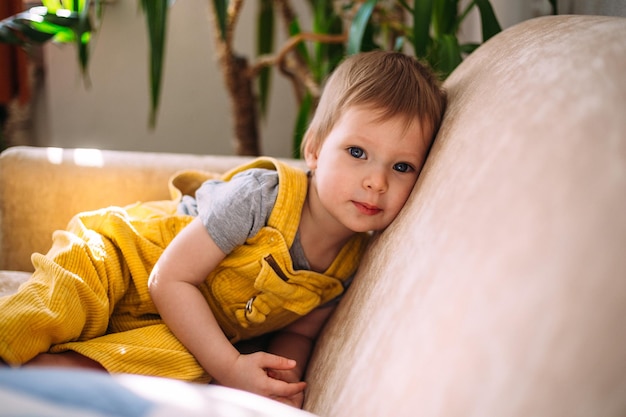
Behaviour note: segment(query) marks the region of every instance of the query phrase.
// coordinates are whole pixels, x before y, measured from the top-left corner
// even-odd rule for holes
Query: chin
[[[381,227],[382,226],[373,225],[369,224],[371,225],[358,225],[360,226],[355,225],[355,227],[348,227],[349,229],[355,233],[372,232],[376,232],[384,230],[387,226]]]

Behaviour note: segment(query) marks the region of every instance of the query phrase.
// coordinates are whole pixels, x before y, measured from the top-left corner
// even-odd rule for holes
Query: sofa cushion
[[[308,369],[309,393],[304,407],[322,416],[380,415],[399,416],[620,416],[626,409],[626,255],[626,19],[591,16],[557,16],[526,21],[495,36],[468,57],[446,81],[450,102],[443,124],[413,195],[398,219],[374,242],[353,284],[327,326]]]

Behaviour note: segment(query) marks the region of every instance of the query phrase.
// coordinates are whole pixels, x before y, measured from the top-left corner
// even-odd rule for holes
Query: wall
[[[74,47],[70,45],[48,45],[45,50],[46,74],[44,89],[39,101],[36,119],[36,143],[41,146],[86,147],[126,150],[143,150],[197,153],[233,154],[229,103],[215,56],[212,27],[208,9],[210,2],[199,0],[178,1],[171,10],[161,110],[156,131],[147,130],[149,93],[145,27],[142,13],[138,13],[136,0],[118,0],[108,6],[104,22],[95,41],[89,74],[90,88],[85,88],[77,67]],[[288,140],[278,140],[291,137],[291,122],[295,117],[295,101],[285,80],[276,75],[274,82],[276,89],[270,105],[271,112],[263,127],[263,152],[278,156],[289,156],[291,149]],[[251,31],[256,2],[248,2],[236,37],[237,49],[249,57],[254,47]]]
[[[95,42],[90,71],[91,88],[85,88],[77,68],[74,48],[69,45],[47,45],[45,52],[47,72],[43,93],[39,100],[35,123],[35,142],[41,146],[80,147],[127,150],[143,150],[211,154],[233,154],[229,104],[215,56],[212,29],[208,9],[210,2],[202,0],[186,0],[177,2],[171,10],[162,103],[156,130],[148,131],[148,93],[146,40],[143,16],[138,12],[136,0],[116,0],[108,8],[104,23]],[[262,125],[262,153],[286,158],[291,155],[291,137],[296,105],[291,89],[284,78],[275,74],[269,117]],[[491,0],[503,29],[533,17],[550,13],[549,0]],[[256,1],[246,3],[236,36],[236,49],[246,56],[253,56],[254,22]],[[593,1],[559,0],[559,7],[566,13],[611,13],[622,1],[597,0]],[[461,39],[480,40],[480,29],[477,12],[473,12],[462,29]]]

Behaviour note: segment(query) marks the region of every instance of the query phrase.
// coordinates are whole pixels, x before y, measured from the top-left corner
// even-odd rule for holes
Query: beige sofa
[[[322,416],[626,416],[626,18],[562,16],[530,20],[501,33],[477,50],[445,81],[451,101],[442,128],[410,200],[398,219],[371,247],[359,273],[319,341],[307,373],[308,387],[305,409]],[[53,229],[63,228],[73,213],[105,206],[168,198],[167,179],[177,169],[196,168],[222,171],[240,162],[242,158],[22,147],[9,149],[0,157],[0,270],[31,271],[30,252],[47,250]],[[2,272],[2,281],[9,287],[13,273]]]

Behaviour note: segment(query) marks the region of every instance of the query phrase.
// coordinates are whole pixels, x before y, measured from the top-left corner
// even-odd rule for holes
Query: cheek
[[[318,158],[317,170],[316,168],[315,173],[318,179],[318,183],[323,184],[324,187],[336,188],[340,180],[345,173],[340,164],[331,158]]]
[[[330,171],[318,172],[318,176],[317,180],[318,186],[318,192],[323,195],[330,199],[337,198],[342,194],[342,186],[344,183],[336,172]]]
[[[392,194],[393,195],[392,200],[393,200],[392,204],[397,208],[397,213],[403,207],[410,196],[414,186],[414,183],[410,184],[400,184]]]

